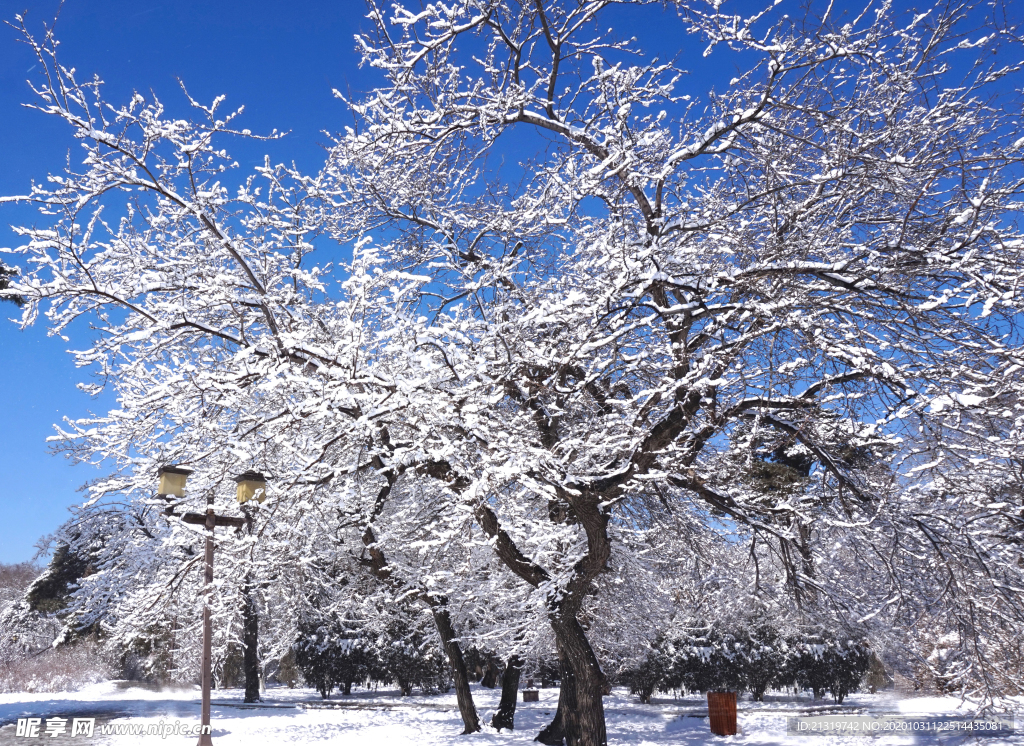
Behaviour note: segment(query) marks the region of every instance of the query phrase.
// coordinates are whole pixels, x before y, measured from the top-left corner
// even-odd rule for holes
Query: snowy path
[[[402,698],[393,691],[359,691],[348,698],[337,694],[325,702],[309,689],[271,689],[261,706],[244,705],[241,690],[218,691],[213,703],[214,742],[220,746],[277,746],[281,744],[318,744],[344,746],[430,746],[471,743],[479,746],[528,744],[553,715],[558,695],[557,689],[541,690],[539,703],[520,703],[516,715],[516,732],[497,733],[489,729],[469,739],[460,737],[461,725],[453,694]],[[701,697],[660,698],[645,706],[619,689],[605,701],[611,746],[693,746],[708,743],[809,746],[904,746],[981,743],[985,746],[1024,746],[1024,732],[1010,737],[977,737],[948,734],[938,737],[931,735],[889,736],[866,739],[854,737],[796,736],[786,734],[787,716],[809,714],[915,714],[923,716],[962,716],[958,699],[947,697],[897,699],[891,694],[851,696],[843,707],[797,698],[769,697],[765,703],[740,702],[740,735],[722,740],[710,735]],[[0,723],[11,723],[19,717],[97,717],[97,734],[91,739],[63,735],[45,742],[73,741],[107,746],[144,743],[193,744],[194,736],[99,735],[100,725],[145,725],[178,721],[191,724],[199,721],[198,690],[149,691],[136,688],[122,690],[109,682],[69,694],[0,694]],[[501,692],[474,687],[474,695],[483,721],[488,723]],[[15,725],[0,727],[0,746],[41,742],[15,736]]]

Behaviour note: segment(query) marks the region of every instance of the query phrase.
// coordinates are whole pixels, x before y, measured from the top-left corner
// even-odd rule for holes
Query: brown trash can
[[[707,692],[708,708],[711,732],[716,735],[722,736],[737,735],[737,692]]]
[[[524,702],[539,702],[539,690],[533,689],[524,689],[522,692]]]

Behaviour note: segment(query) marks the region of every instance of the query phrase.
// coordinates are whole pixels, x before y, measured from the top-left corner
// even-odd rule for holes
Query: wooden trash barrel
[[[539,702],[539,690],[535,689],[525,689],[522,691],[523,697],[523,702]]]
[[[720,736],[737,735],[737,692],[707,692],[710,729],[713,734]]]

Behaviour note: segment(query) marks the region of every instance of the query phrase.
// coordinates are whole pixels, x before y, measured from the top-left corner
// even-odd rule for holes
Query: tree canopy
[[[98,78],[84,83],[57,61],[55,39],[26,36],[46,73],[34,87],[40,112],[66,121],[81,145],[82,159],[20,199],[39,204],[45,225],[18,228],[31,269],[12,286],[26,299],[25,324],[42,309],[56,331],[83,316],[93,319],[94,338],[75,355],[117,390],[119,409],[64,428],[65,448],[82,458],[107,458],[114,473],[90,486],[90,515],[118,515],[109,557],[79,594],[82,615],[110,613],[100,597],[144,565],[151,579],[117,614],[137,616],[145,598],[181,590],[197,536],[153,497],[156,467],[176,463],[194,470],[183,506],[226,493],[229,477],[254,467],[272,479],[252,537],[232,539],[228,574],[255,566],[269,578],[295,566],[303,579],[331,584],[345,573],[312,571],[311,557],[372,575],[383,592],[408,600],[516,651],[541,640],[555,648],[576,703],[565,728],[571,744],[604,744],[602,661],[647,611],[692,613],[707,593],[728,606],[729,589],[785,594],[794,610],[854,628],[905,626],[925,618],[957,632],[963,660],[954,680],[998,692],[1016,675],[1005,663],[1024,618],[1024,505],[1021,488],[1021,280],[1024,240],[1017,225],[1023,174],[1016,30],[978,5],[941,3],[922,13],[904,13],[889,5],[790,17],[777,5],[751,15],[732,14],[722,3],[669,2],[663,12],[682,32],[679,59],[657,59],[608,28],[606,13],[652,12],[645,3],[461,1],[418,8],[371,4],[373,32],[356,38],[362,61],[385,76],[381,87],[347,101],[355,123],[334,135],[322,170],[311,176],[270,162],[238,178],[226,142],[250,135],[218,99],[182,118],[152,96],[108,105]],[[703,52],[745,66],[724,90],[684,92],[683,65]],[[331,243],[352,251],[339,271],[319,258]]]

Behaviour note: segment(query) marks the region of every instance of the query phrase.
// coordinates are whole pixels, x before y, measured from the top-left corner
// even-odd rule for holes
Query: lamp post
[[[176,466],[164,466],[159,469],[158,474],[159,483],[158,488],[158,495],[165,498],[172,497],[183,497],[185,493],[185,489],[187,478],[193,471]]]
[[[212,666],[212,614],[210,606],[210,594],[213,588],[214,530],[216,523],[216,517],[212,504],[213,498],[211,494],[207,500],[207,510],[203,520],[206,531],[205,542],[205,555],[202,623],[203,627],[203,642],[201,664],[201,690],[202,694],[201,713],[201,728],[198,746],[212,746],[211,723],[211,688]]]
[[[245,523],[243,518],[215,514],[212,493],[207,499],[207,509],[205,514],[188,512],[181,516],[182,522],[205,526],[205,565],[204,570],[203,645],[201,665],[201,687],[202,693],[201,716],[201,732],[197,746],[212,746],[211,727],[212,640],[212,614],[210,606],[210,596],[213,586],[214,530],[216,526],[232,526],[240,529]],[[164,466],[159,471],[159,495],[163,497],[183,497],[188,476],[192,471],[175,466]],[[164,510],[166,515],[175,516],[173,505]]]
[[[255,471],[249,470],[234,478],[237,486],[236,495],[239,504],[243,504],[254,498],[261,503],[266,499],[266,481],[263,475]]]

